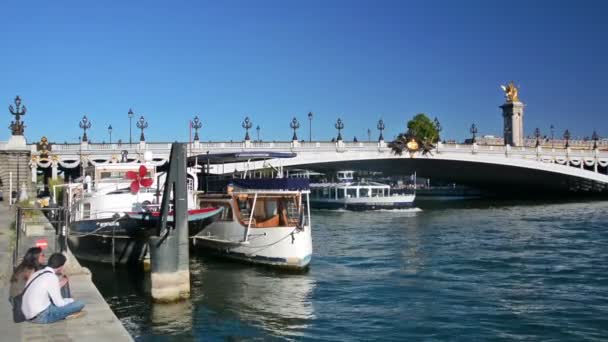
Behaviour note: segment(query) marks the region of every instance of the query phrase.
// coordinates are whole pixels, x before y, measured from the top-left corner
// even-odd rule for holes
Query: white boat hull
[[[348,198],[331,199],[327,198],[311,198],[311,207],[318,209],[335,209],[360,210],[398,209],[412,207],[415,199],[415,194],[409,194],[405,195],[397,195],[382,197],[370,197]]]
[[[306,226],[302,229],[290,227],[250,228],[248,237],[245,241],[246,227],[236,222],[230,222],[216,221],[205,228],[203,232],[193,238],[193,244],[195,248],[201,248],[226,257],[254,263],[293,269],[305,269],[311,260],[312,250],[311,226]]]

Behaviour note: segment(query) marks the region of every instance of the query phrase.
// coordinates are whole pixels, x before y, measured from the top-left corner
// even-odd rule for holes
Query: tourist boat
[[[222,212],[200,233],[192,238],[194,248],[201,249],[221,256],[253,263],[292,269],[306,269],[312,257],[312,245],[310,211],[308,197],[310,193],[307,179],[279,178],[250,178],[225,180],[222,193],[211,193],[199,194],[197,201],[199,208],[223,208]],[[288,154],[269,153],[266,158],[281,158]],[[241,153],[231,158],[251,160],[248,155]],[[256,158],[260,158],[260,153],[256,152]]]
[[[310,199],[311,203],[311,207],[319,209],[335,209],[360,210],[397,209],[412,207],[416,194],[412,193],[399,194],[393,193],[389,185],[371,181],[354,181],[354,171],[337,171],[338,183],[311,183],[310,188],[311,194]]]
[[[70,220],[67,235],[68,245],[76,257],[83,260],[112,263],[138,263],[146,256],[148,238],[156,232],[156,223],[159,217],[160,189],[164,186],[165,173],[158,172],[154,164],[149,162],[141,163],[120,163],[98,164],[86,171],[86,175],[81,182],[66,185],[68,195],[64,197],[70,209]],[[218,215],[221,209],[215,208],[197,209],[195,205],[197,178],[193,171],[189,171],[188,184],[188,206],[189,234],[194,235],[201,231],[213,215]],[[168,220],[172,221],[172,215],[168,215]]]

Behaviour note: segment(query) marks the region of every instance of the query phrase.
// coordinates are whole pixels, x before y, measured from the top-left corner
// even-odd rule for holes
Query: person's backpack
[[[12,298],[13,304],[13,319],[15,323],[18,323],[26,321],[26,318],[22,310],[22,305],[23,297],[25,293],[29,287],[37,278],[46,273],[53,273],[49,271],[46,271],[39,274],[31,281],[27,285],[21,293]]]

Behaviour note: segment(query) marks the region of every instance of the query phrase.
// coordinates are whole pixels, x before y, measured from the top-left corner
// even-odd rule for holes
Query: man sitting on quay
[[[57,274],[63,274],[63,269],[67,258],[62,253],[54,253],[49,257],[47,266],[31,275],[28,281],[29,286],[23,295],[22,310],[24,315],[27,320],[34,323],[47,324],[68,318],[76,318],[84,315],[86,311],[82,311],[84,304],[71,298],[63,298],[60,289],[60,281]]]

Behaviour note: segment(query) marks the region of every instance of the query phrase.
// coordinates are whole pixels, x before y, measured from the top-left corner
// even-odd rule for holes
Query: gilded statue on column
[[[507,85],[501,85],[502,90],[504,91],[506,99],[508,103],[516,102],[520,102],[519,98],[518,97],[518,89],[515,85],[513,81],[512,81]]]

